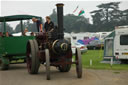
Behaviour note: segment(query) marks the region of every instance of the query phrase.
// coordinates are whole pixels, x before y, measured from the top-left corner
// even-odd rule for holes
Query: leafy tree
[[[108,22],[110,21],[111,14],[110,16],[109,11],[114,10],[114,11],[119,9],[119,6],[120,2],[111,2],[109,3],[101,4],[97,6],[100,10],[101,8],[104,14],[104,19],[105,17],[107,23]]]
[[[15,29],[15,33],[21,32],[22,31],[21,28],[21,23],[17,24]],[[23,25],[23,29],[25,29],[25,25]]]
[[[80,32],[87,31],[86,25],[90,24],[89,23],[89,20],[83,16],[76,16],[72,14],[68,14],[64,16],[64,31],[67,32]],[[50,15],[51,19],[54,23],[56,26],[57,24],[57,11],[56,13],[55,9],[53,9],[53,13]]]
[[[29,32],[37,32],[37,30],[36,23],[31,23],[25,22],[23,25],[23,30],[28,29]],[[16,26],[15,33],[21,32],[21,24],[20,23]]]
[[[120,2],[112,2],[108,3],[103,3],[98,5],[98,10],[95,10],[91,12],[91,15],[93,20],[93,24],[91,24],[89,23],[89,19],[83,16],[77,16],[73,14],[68,14],[64,16],[64,31],[67,32],[95,32],[106,31],[110,31],[114,30],[115,26],[128,25],[128,9],[124,10],[119,10],[119,6]],[[26,21],[23,25],[24,30],[27,27],[29,31],[33,31],[33,32],[37,31],[36,24],[31,23],[27,22]],[[53,24],[57,25],[57,13],[55,9],[53,9],[53,11],[51,15],[50,14],[51,20],[55,23]],[[17,26],[15,30],[17,32],[21,31],[20,26],[21,28],[20,24],[18,25]]]
[[[91,12],[93,20],[93,26],[91,27],[95,27],[96,30],[94,31],[110,31],[114,30],[114,28],[115,26],[126,25],[128,24],[127,22],[128,18],[127,15],[128,17],[128,12],[127,10],[121,11],[123,10],[119,10],[119,6],[120,2],[111,2],[109,3],[101,4],[96,7],[100,8],[97,10],[95,10]]]
[[[30,21],[28,19],[27,21],[23,23],[23,30],[28,29],[29,32],[37,32],[37,28],[36,23],[30,23]],[[21,29],[21,23],[20,23],[18,24],[17,25],[15,31],[15,33],[23,31]],[[43,19],[42,23],[42,25],[44,21]]]
[[[11,34],[14,32],[12,27],[7,23],[6,24],[6,31],[10,33]],[[4,23],[0,23],[0,32],[4,32]]]
[[[53,9],[53,12],[50,16],[52,21],[53,21],[56,26],[57,24],[57,11],[56,13],[55,9]]]

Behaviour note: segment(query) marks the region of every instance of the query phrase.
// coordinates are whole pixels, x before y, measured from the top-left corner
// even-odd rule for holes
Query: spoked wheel
[[[82,63],[81,56],[81,52],[79,48],[76,48],[76,53],[75,57],[76,63],[76,67],[77,77],[80,78],[82,77]]]
[[[9,62],[9,60],[10,59],[6,58],[6,61],[2,61],[2,59],[0,59],[0,70],[8,70],[9,68],[9,64],[5,64],[4,62]],[[5,60],[5,59],[4,58],[4,60]]]
[[[46,62],[46,76],[47,74],[46,79],[49,80],[50,80],[50,59],[49,50],[47,49],[45,49]]]
[[[63,65],[58,66],[58,70],[61,72],[69,72],[71,68],[71,64],[66,64],[68,65],[65,65],[61,66]],[[71,60],[68,61],[71,62]]]
[[[29,40],[29,42],[27,44],[27,64],[28,72],[31,74],[37,74],[39,69],[40,64],[39,59],[37,55],[37,53],[39,49],[38,48],[38,44],[36,40]]]

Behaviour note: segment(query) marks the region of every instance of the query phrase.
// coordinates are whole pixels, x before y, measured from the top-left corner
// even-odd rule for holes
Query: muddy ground
[[[27,64],[16,64],[18,65],[12,64],[14,65],[11,65],[9,70],[7,71],[0,71],[0,85],[128,85],[128,71],[106,70],[97,70],[87,69],[83,69],[83,75],[82,79],[78,79],[76,76],[76,72],[74,67],[72,68],[70,72],[66,73],[60,73],[56,68],[52,67],[51,70],[51,80],[46,80],[45,67],[43,65],[40,67],[39,74],[35,75],[31,75],[27,72],[26,65]]]

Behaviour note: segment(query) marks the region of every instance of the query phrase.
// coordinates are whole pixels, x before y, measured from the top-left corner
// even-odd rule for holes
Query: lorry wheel
[[[81,56],[81,52],[79,48],[76,48],[76,53],[75,57],[76,63],[76,68],[77,76],[78,78],[82,78],[82,63]]]
[[[37,55],[38,49],[39,51],[38,46],[38,42],[37,44],[36,40],[29,40],[29,42],[27,44],[27,57],[26,61],[27,59],[27,64],[28,72],[31,74],[37,74],[39,69],[40,64],[39,59]]]
[[[37,53],[38,53],[39,50],[37,41],[34,39],[33,41],[35,45],[33,46],[35,46],[36,54],[35,60],[36,64],[36,68],[37,72],[37,74],[40,66],[40,61]]]
[[[58,70],[61,72],[69,72],[71,68],[71,64],[66,64],[68,65],[60,66],[59,65]]]
[[[45,49],[45,53],[46,63],[46,76],[47,74],[46,79],[49,80],[50,80],[50,59],[49,50],[47,49]]]
[[[2,64],[1,66],[1,70],[8,70],[9,69],[9,65],[7,64]]]
[[[7,64],[3,63],[2,59],[0,62],[0,70],[8,70],[9,68],[9,64]],[[7,59],[5,60],[9,62],[9,59]]]

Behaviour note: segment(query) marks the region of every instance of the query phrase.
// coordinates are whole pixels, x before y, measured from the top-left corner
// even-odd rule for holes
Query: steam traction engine
[[[28,72],[31,74],[37,74],[40,64],[44,64],[46,68],[47,81],[48,80],[50,80],[50,66],[55,66],[61,72],[68,72],[70,69],[72,64],[76,64],[76,67],[77,77],[80,78],[82,77],[82,68],[81,57],[81,53],[79,48],[76,48],[76,54],[74,59],[76,60],[74,61],[72,61],[72,55],[71,44],[70,40],[68,40],[64,39],[63,24],[63,4],[57,4],[57,11],[58,27],[54,28],[55,29],[51,32],[43,32],[36,34],[36,39],[34,40],[29,40],[27,44],[27,64]]]

